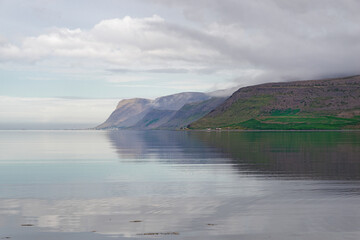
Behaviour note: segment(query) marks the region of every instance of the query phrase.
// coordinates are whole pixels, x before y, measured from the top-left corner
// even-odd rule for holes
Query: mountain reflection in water
[[[143,160],[156,158],[161,162],[166,162],[170,164],[177,164],[181,163],[196,164],[200,158],[202,164],[232,163],[241,173],[254,174],[265,177],[300,178],[352,180],[360,179],[360,132],[313,131],[275,132],[254,131],[234,132],[205,132],[199,131],[185,132],[163,131],[134,131],[130,134],[126,131],[113,131],[108,133],[108,137],[115,147],[120,158]]]

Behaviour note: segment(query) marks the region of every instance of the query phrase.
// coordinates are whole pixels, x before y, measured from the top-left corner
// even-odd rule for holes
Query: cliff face
[[[242,88],[237,91],[227,100],[203,118],[191,124],[190,128],[203,128],[224,127],[244,129],[333,129],[358,128],[360,119],[360,76],[354,76],[345,78],[318,80],[275,83],[270,83]]]

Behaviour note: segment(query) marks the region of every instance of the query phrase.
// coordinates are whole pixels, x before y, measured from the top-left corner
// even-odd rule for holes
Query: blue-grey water
[[[44,240],[143,239],[274,239],[278,240],[301,239],[360,239],[360,132],[196,132],[174,131],[0,131],[0,239]]]

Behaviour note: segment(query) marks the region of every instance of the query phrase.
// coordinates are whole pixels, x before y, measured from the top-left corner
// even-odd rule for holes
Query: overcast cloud
[[[208,0],[191,1],[187,0],[153,0],[159,4],[163,4],[174,8],[178,7],[182,9],[184,16],[191,20],[202,24],[206,32],[222,40],[216,43],[210,39],[203,39],[225,58],[229,59],[233,68],[251,67],[258,70],[264,74],[255,76],[263,81],[281,81],[295,79],[314,78],[359,74],[360,59],[360,41],[360,17],[358,13],[360,9],[360,2],[355,0],[338,1],[334,0],[320,0],[316,1],[304,0],[296,0],[242,1],[228,0],[224,1]]]
[[[339,1],[309,1],[305,0],[297,1],[273,0],[263,1],[203,0],[197,1],[177,0],[153,0],[157,4],[161,4],[168,7],[181,9],[185,17],[194,22],[193,26],[173,23],[172,19],[165,19],[158,15],[142,18],[127,16],[120,18],[104,19],[88,29],[72,28],[58,28],[52,25],[50,30],[36,36],[26,36],[18,43],[8,42],[2,37],[0,48],[0,61],[57,61],[57,58],[77,59],[100,62],[98,68],[118,68],[132,70],[181,69],[198,72],[202,69],[215,69],[219,71],[232,71],[242,77],[240,69],[250,69],[262,74],[255,74],[254,78],[262,77],[262,81],[273,81],[297,78],[314,78],[332,76],[358,74],[360,55],[355,53],[360,51],[360,14],[360,2],[355,0]]]

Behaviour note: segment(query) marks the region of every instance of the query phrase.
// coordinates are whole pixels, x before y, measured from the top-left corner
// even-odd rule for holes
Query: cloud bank
[[[237,80],[244,85],[260,82],[283,80],[304,79],[359,74],[360,60],[360,27],[360,16],[357,11],[360,7],[360,2],[353,0],[338,1],[332,0],[321,0],[317,1],[297,0],[292,1],[278,0],[261,1],[207,0],[192,1],[186,0],[153,0],[152,2],[166,7],[180,9],[184,15],[192,24],[175,23],[156,15],[144,18],[128,17],[108,19],[99,22],[89,29],[53,28],[40,35],[25,37],[19,44],[8,42],[2,38],[0,42],[0,62],[44,62],[59,61],[63,64],[69,64],[80,61],[84,62],[84,66],[90,65],[105,69],[128,71],[179,73],[177,71],[205,74],[222,73],[221,77],[227,80]]]
[[[95,25],[92,29],[88,30],[60,28],[55,28],[44,34],[34,37],[27,37],[18,45],[2,42],[0,46],[0,59],[3,61],[19,61],[30,62],[47,60],[55,58],[80,59],[86,61],[97,61],[101,65],[111,68],[122,68],[128,70],[171,71],[171,69],[184,68],[188,70],[199,68],[206,66],[207,59],[214,59],[221,57],[219,53],[202,44],[201,40],[190,36],[180,27],[174,28],[159,16],[154,16],[147,18],[133,18],[128,16],[121,19],[114,19],[104,20]]]

